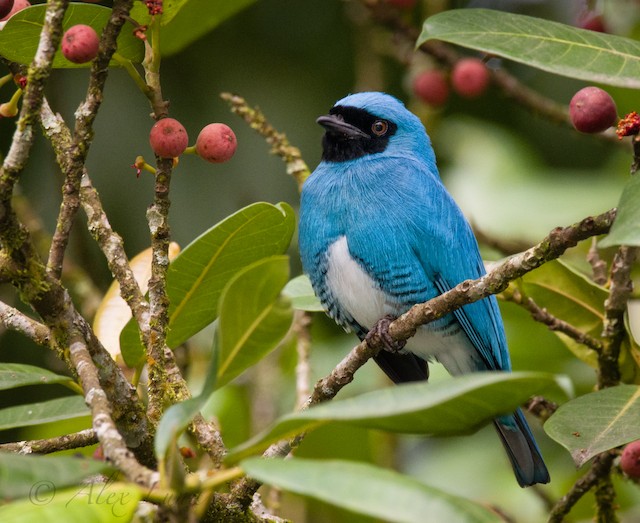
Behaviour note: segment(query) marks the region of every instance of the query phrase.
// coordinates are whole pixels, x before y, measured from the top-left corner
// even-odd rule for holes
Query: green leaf
[[[103,461],[67,456],[56,456],[22,455],[10,453],[0,453],[0,490],[3,500],[9,500],[27,496],[33,492],[34,486],[37,486],[39,496],[55,495],[55,491],[79,483],[88,476],[113,470],[110,464]]]
[[[285,253],[289,246],[295,225],[295,215],[290,206],[284,203],[275,206],[267,203],[256,203],[236,212],[202,235],[183,250],[170,265],[167,276],[167,290],[171,301],[168,343],[171,348],[176,347],[213,321],[218,316],[218,302],[223,289],[232,277],[242,268],[265,257]]]
[[[294,309],[313,312],[318,312],[325,311],[315,294],[311,285],[311,283],[307,275],[301,275],[294,278],[287,283],[283,290],[283,294],[291,300],[291,304]]]
[[[167,292],[170,300],[168,346],[175,348],[215,320],[218,314],[218,302],[223,289],[232,277],[241,269],[256,261],[266,257],[285,253],[289,246],[295,225],[295,215],[290,206],[284,203],[276,205],[261,202],[250,205],[231,215],[198,237],[179,254],[169,267],[167,277]],[[145,353],[139,339],[137,327],[134,321],[130,321],[121,334],[120,343],[123,357],[128,366],[135,367],[144,362]]]
[[[30,365],[24,364],[0,363],[0,390],[5,390],[28,385],[63,383],[68,383],[73,381],[70,377],[56,374],[46,369]]]
[[[565,403],[551,416],[544,426],[546,433],[570,452],[576,464],[580,466],[599,453],[625,444],[640,438],[640,387],[633,385],[620,385],[584,395]]]
[[[459,435],[472,433],[497,416],[511,412],[533,395],[552,389],[559,390],[558,381],[551,375],[543,373],[482,372],[453,378],[435,384],[421,383],[404,384],[371,392],[347,399],[320,404],[306,410],[286,415],[277,420],[273,426],[249,441],[230,451],[227,459],[234,462],[262,450],[272,443],[330,422],[337,422],[394,432],[439,436]]]
[[[5,408],[0,410],[0,430],[33,425],[90,415],[90,411],[81,396],[68,396],[47,401]]]
[[[630,88],[640,88],[640,42],[619,36],[586,30],[538,18],[487,9],[459,9],[445,11],[428,18],[417,41],[417,47],[433,38],[505,58],[556,74],[588,81]]]
[[[280,292],[289,278],[288,256],[273,256],[254,263],[236,274],[225,287],[220,299],[220,314],[218,326],[218,386],[223,385],[240,374],[274,349],[288,331],[292,321],[292,311],[289,301],[285,298],[280,297]]]
[[[91,483],[64,490],[50,492],[42,491],[39,484],[34,484],[34,488],[27,499],[0,506],[0,521],[15,523],[58,523],[62,520],[66,523],[122,523],[131,521],[142,495],[140,489],[132,483]]]
[[[323,501],[360,514],[365,514],[385,521],[401,523],[422,523],[426,521],[441,522],[471,523],[498,522],[503,521],[496,513],[481,505],[436,489],[404,475],[364,463],[338,460],[315,460],[296,458],[288,460],[254,458],[242,461],[241,466],[247,474],[263,483],[267,483],[291,492]]]
[[[167,56],[177,53],[212,30],[220,24],[257,0],[165,0],[163,7],[164,11],[161,21],[160,48],[162,56]],[[131,12],[132,18],[143,24],[148,24],[150,20],[146,7],[141,3],[136,3]]]
[[[12,16],[0,32],[0,55],[9,60],[24,64],[30,64],[36,52],[45,17],[46,5],[41,3],[22,10]],[[112,10],[102,6],[83,3],[71,3],[65,15],[63,22],[63,30],[65,31],[74,25],[83,24],[93,27],[99,36],[107,23]],[[126,22],[117,40],[117,51],[119,55],[133,62],[140,63],[144,57],[144,43],[133,35],[134,27],[131,23]],[[68,61],[58,49],[53,62],[53,68],[70,68],[89,67],[91,63],[77,64]],[[119,66],[118,62],[112,60],[110,66]]]
[[[640,175],[632,176],[623,190],[618,206],[618,212],[609,234],[599,242],[598,246],[604,248],[619,245],[640,246]]]

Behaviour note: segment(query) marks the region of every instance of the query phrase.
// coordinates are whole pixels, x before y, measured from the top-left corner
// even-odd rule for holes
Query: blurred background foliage
[[[565,225],[615,206],[629,173],[630,153],[625,147],[546,121],[491,89],[480,99],[469,101],[452,94],[444,108],[432,109],[413,97],[410,78],[429,65],[429,59],[397,45],[391,33],[371,21],[363,4],[354,0],[258,0],[189,46],[162,61],[163,96],[170,101],[170,115],[184,123],[193,144],[201,127],[217,120],[233,127],[239,144],[236,156],[228,164],[214,165],[183,155],[173,177],[171,221],[173,239],[184,247],[208,227],[243,206],[256,201],[287,202],[297,209],[298,195],[295,184],[261,138],[229,110],[218,94],[224,91],[238,93],[263,110],[270,122],[299,147],[311,169],[319,162],[321,130],[313,121],[349,92],[381,89],[397,96],[422,117],[434,143],[443,180],[474,225],[487,234],[532,245],[556,225]],[[441,440],[396,436],[354,428],[322,429],[309,435],[297,453],[301,456],[346,458],[395,467],[434,486],[499,507],[520,522],[542,521],[548,499],[563,495],[578,476],[568,452],[547,438],[535,420],[531,422],[551,471],[553,483],[540,489],[519,489],[491,426],[470,437]],[[131,165],[138,154],[152,158],[147,136],[152,123],[147,102],[123,69],[111,70],[104,103],[95,125],[95,139],[86,164],[115,230],[123,237],[130,257],[150,245],[145,211],[152,198],[153,177],[143,172],[138,179]],[[227,446],[233,446],[265,426],[279,414],[293,409],[295,401],[295,350],[290,342],[260,363],[258,367],[215,394],[205,411],[219,418]],[[594,371],[571,355],[557,337],[514,305],[501,303],[514,369],[556,372],[569,375],[580,393],[592,389]],[[573,24],[588,2],[577,0],[470,0],[422,0],[406,17],[418,26],[425,17],[444,9],[466,7],[495,8]],[[49,145],[40,138],[21,180],[20,189],[48,233],[52,234],[60,200],[60,178]],[[344,334],[321,314],[315,315],[313,324],[312,381],[328,373],[355,343],[355,336]],[[53,109],[70,122],[87,86],[87,70],[56,70],[46,92]],[[563,105],[583,83],[493,59],[488,66],[506,68],[522,82]],[[271,503],[281,503],[283,516],[307,522],[371,521],[363,517],[289,495],[265,493]],[[96,289],[104,293],[111,281],[109,270],[90,236],[80,226],[72,236],[74,259],[89,272]],[[588,6],[603,10],[610,32],[632,37],[639,33],[640,2],[629,0],[590,1]],[[50,356],[16,333],[5,332],[0,339],[0,353],[3,360],[56,367]],[[179,351],[194,391],[200,390],[210,352],[211,331],[204,331]],[[3,441],[50,436],[85,427],[88,420],[74,420],[0,434]],[[45,389],[47,399],[67,393],[62,386],[26,387],[0,395],[0,407],[37,400]],[[355,382],[341,393],[342,397],[389,384],[372,362],[357,374]],[[637,108],[637,92],[609,87],[621,115]],[[620,484],[620,504],[635,506],[640,500],[636,485]],[[6,151],[14,128],[13,119],[0,119],[0,150]],[[590,518],[593,498],[587,495],[572,513],[573,519]],[[294,240],[292,275],[301,272]],[[578,247],[569,257],[579,263],[587,249]],[[626,511],[625,521],[638,521],[640,509]],[[438,366],[432,372],[432,380],[447,379]],[[11,290],[1,288],[2,297],[11,302]]]

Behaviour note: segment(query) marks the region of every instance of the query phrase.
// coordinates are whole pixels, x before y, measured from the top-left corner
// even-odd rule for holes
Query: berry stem
[[[0,88],[7,84],[8,83],[13,80],[13,74],[11,73],[7,74],[7,75],[0,77]]]
[[[116,52],[113,56],[113,59],[120,65],[121,65],[133,80],[136,85],[147,98],[149,95],[150,89],[140,74],[131,61],[123,57]]]

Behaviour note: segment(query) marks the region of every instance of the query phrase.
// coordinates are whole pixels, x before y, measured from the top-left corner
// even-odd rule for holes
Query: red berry
[[[476,98],[484,93],[490,81],[490,74],[485,64],[480,60],[476,58],[465,58],[458,61],[455,65],[452,71],[451,81],[454,89],[460,96],[467,98]]]
[[[449,95],[449,86],[444,74],[438,70],[430,70],[419,73],[414,79],[413,84],[414,94],[427,104],[434,106],[441,106],[445,104]]]
[[[178,156],[183,153],[188,144],[188,135],[186,130],[180,122],[172,118],[163,118],[154,124],[150,132],[149,140],[151,147],[157,156],[164,158],[173,158]]]
[[[631,478],[636,479],[640,479],[640,440],[638,440],[627,444],[622,453],[620,463],[621,468],[625,474]]]
[[[582,89],[575,94],[571,100],[569,107],[570,118],[576,130],[585,133],[599,133],[616,124],[617,120],[617,109],[615,103],[609,94],[603,90],[593,86],[589,86]]]
[[[92,60],[97,56],[99,45],[99,38],[95,30],[87,25],[79,24],[73,26],[64,33],[62,41],[62,54],[71,62],[80,64],[88,62]]]
[[[414,7],[416,3],[416,0],[386,0],[387,3],[401,9],[410,9]]]
[[[204,127],[199,134],[196,143],[195,147],[197,154],[205,160],[212,163],[220,163],[225,162],[232,158],[237,148],[237,140],[235,134],[227,125],[220,123],[213,123]]]
[[[25,8],[32,6],[28,0],[0,0],[0,21],[4,21],[8,20],[11,16]]]

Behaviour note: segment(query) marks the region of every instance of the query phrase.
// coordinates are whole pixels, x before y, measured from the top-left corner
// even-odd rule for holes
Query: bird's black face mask
[[[371,154],[383,152],[386,148],[390,138],[397,130],[397,125],[389,120],[380,118],[363,109],[349,106],[335,106],[330,111],[329,115],[319,117],[316,121],[326,129],[322,143],[323,149],[322,160],[330,162],[342,162],[352,160]]]

